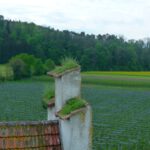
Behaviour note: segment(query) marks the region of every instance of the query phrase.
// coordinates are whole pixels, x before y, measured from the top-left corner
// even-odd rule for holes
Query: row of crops
[[[44,120],[46,119],[46,115],[47,113],[45,109],[43,109],[41,100],[44,92],[45,83],[41,82],[28,82],[22,81],[16,82],[12,81],[10,82],[6,82],[0,83],[0,121],[22,121],[26,120],[30,121],[39,120]]]
[[[141,87],[150,88],[150,72],[139,72],[139,75],[138,72],[84,72],[83,74],[82,72],[83,82],[84,83],[88,84],[101,85],[109,85],[113,86],[130,87]]]
[[[93,75],[87,77],[92,79],[91,85],[89,82],[84,82],[88,79],[83,76],[84,83],[82,87],[82,96],[92,105],[93,113],[93,124],[94,128],[93,143],[93,150],[150,150],[150,108],[150,91],[148,86],[138,86],[138,88],[132,84],[129,86],[121,86],[121,82],[118,86],[110,84],[106,84],[100,85],[100,80],[101,82],[104,76],[101,75],[95,78]],[[34,80],[4,82],[0,84],[0,121],[7,121],[38,120],[45,120],[47,112],[43,109],[41,101],[44,93],[44,89],[51,84],[52,81],[44,77],[34,78]],[[137,81],[137,77],[131,77],[127,82],[133,82],[132,79],[135,78]],[[142,77],[145,80],[149,83],[150,79],[147,77]],[[126,78],[126,81],[128,77],[122,76],[124,78],[118,78],[118,80]],[[142,80],[140,76],[138,80]],[[113,77],[111,75],[111,82]],[[141,83],[144,85],[144,82]],[[134,82],[135,84],[138,82]]]
[[[94,137],[93,140],[93,149],[96,150],[149,150],[150,148],[150,116],[149,118],[150,112],[150,91],[147,89],[139,89],[125,88],[111,87],[107,87],[103,86],[99,87],[89,86],[90,85],[83,87],[83,93],[84,97],[88,99],[92,106],[93,110]]]

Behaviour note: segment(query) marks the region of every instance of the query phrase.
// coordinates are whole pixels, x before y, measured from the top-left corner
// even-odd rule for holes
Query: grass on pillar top
[[[46,90],[43,97],[42,103],[44,108],[46,108],[50,105],[49,104],[54,102],[55,95],[55,91],[54,88],[50,88]]]
[[[75,111],[85,107],[87,106],[87,102],[83,99],[79,98],[73,98],[67,101],[67,102],[63,107],[58,113],[58,116],[63,117],[70,115],[75,112]]]
[[[57,74],[55,75],[59,74],[62,74],[67,71],[70,70],[77,68],[80,68],[80,66],[75,59],[71,58],[65,58],[61,60],[61,66],[54,67],[56,68],[52,71],[49,73],[54,75]]]

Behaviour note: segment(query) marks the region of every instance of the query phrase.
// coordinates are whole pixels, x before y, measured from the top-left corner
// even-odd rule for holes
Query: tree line
[[[7,20],[2,16],[0,16],[0,64],[6,63],[13,57],[19,54],[25,53],[33,56],[40,59],[38,63],[42,62],[42,63],[49,59],[51,59],[58,66],[61,58],[66,57],[72,57],[76,59],[81,65],[83,71],[92,70],[110,70],[117,71],[115,70],[138,71],[142,71],[140,70],[146,71],[150,70],[150,40],[145,41],[143,40],[130,40],[126,41],[123,37],[119,37],[114,35],[104,34],[106,35],[101,35],[85,34],[84,32],[78,33],[66,30],[62,31],[56,30],[54,28],[41,26],[31,23],[23,22],[19,21]]]

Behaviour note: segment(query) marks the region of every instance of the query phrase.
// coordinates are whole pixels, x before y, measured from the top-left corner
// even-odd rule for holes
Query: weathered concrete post
[[[75,69],[70,72],[68,72],[62,75],[55,78],[55,100],[56,110],[57,112],[62,109],[63,105],[70,99],[76,97],[80,97],[80,93],[81,89],[80,90],[81,82],[80,69],[78,68],[76,69]]]
[[[71,112],[65,116],[63,116],[59,113],[70,99],[75,98],[80,98],[81,84],[81,83],[80,67],[74,68],[73,68],[69,70],[65,70],[63,73],[57,74],[52,72],[48,74],[55,77],[55,110],[60,122],[60,129],[62,138],[62,142],[64,150],[91,150],[92,148],[92,119],[91,106],[86,103],[84,107],[78,109]]]
[[[62,141],[64,149],[65,150],[92,150],[92,117],[91,108],[90,106],[86,106],[86,108],[84,108],[81,110],[80,110],[74,114],[69,116],[68,118],[62,118],[60,119],[61,129]]]
[[[50,103],[49,104],[47,107],[47,111],[48,115],[47,116],[47,120],[51,120],[51,121],[55,120],[59,120],[58,119],[55,114],[56,114],[55,101],[53,101]],[[54,100],[55,100],[55,99],[54,98]]]

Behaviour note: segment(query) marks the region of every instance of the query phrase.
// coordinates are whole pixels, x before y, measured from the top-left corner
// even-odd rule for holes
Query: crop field
[[[89,102],[92,105],[93,111],[94,137],[93,142],[93,150],[150,150],[150,116],[150,91],[147,89],[139,89],[129,88],[113,87],[97,86],[90,85],[83,87],[83,95]]]
[[[111,72],[107,71],[92,71],[88,72],[83,72],[83,74],[88,75],[109,75],[110,76],[114,75],[121,76],[119,75],[124,76],[135,76],[142,77],[140,76],[145,77],[150,77],[150,72],[146,71],[136,72],[137,71],[133,72],[120,71],[122,72],[116,71]]]
[[[93,122],[94,128],[93,133],[93,150],[150,150],[150,77],[142,75],[131,75],[133,76],[125,75],[110,75],[106,75],[97,73],[83,73],[82,75],[83,79],[82,92],[83,97],[91,104],[93,111]],[[45,120],[47,112],[43,109],[41,101],[44,93],[44,89],[53,84],[52,80],[42,77],[38,78],[34,78],[33,80],[16,81],[6,82],[0,83],[0,121],[40,120]],[[123,80],[125,82],[120,82]]]
[[[83,74],[82,72],[83,82],[84,83],[98,85],[109,85],[114,86],[129,87],[133,87],[150,88],[150,72],[84,72]]]

